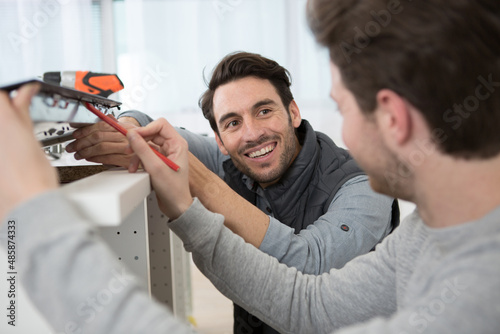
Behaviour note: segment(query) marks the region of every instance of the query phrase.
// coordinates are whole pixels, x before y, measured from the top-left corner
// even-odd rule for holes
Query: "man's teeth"
[[[270,145],[270,146],[265,147],[258,151],[253,152],[248,155],[250,158],[254,158],[262,156],[274,150],[274,146]]]

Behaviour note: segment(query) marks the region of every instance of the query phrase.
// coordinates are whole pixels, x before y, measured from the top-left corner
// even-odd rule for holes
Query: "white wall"
[[[306,23],[305,12],[305,0],[128,0],[121,1],[102,0],[0,0],[0,85],[42,75],[45,71],[68,70],[86,70],[118,73],[126,89],[110,97],[123,102],[123,110],[138,109],[154,117],[165,117],[173,123],[196,132],[212,134],[208,123],[203,117],[197,105],[198,99],[205,89],[204,76],[208,78],[214,66],[227,53],[239,50],[260,53],[279,62],[292,73],[292,91],[304,118],[309,120],[315,129],[328,134],[339,146],[344,146],[341,137],[341,116],[336,112],[337,106],[329,97],[330,82],[327,50],[317,45]],[[405,205],[405,213],[413,209],[413,205]]]

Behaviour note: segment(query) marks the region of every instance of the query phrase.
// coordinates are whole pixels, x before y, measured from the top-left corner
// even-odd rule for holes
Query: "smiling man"
[[[278,94],[271,83],[267,80],[254,77],[245,77],[220,86],[213,95],[214,115],[217,125],[216,140],[221,151],[225,155],[229,155],[237,169],[257,182],[264,188],[277,182],[290,166],[300,151],[301,146],[295,134],[294,128],[298,128],[301,122],[300,113],[294,100],[290,102],[289,110],[284,107]]]
[[[289,72],[274,61],[253,53],[239,52],[225,57],[215,68],[208,89],[199,100],[204,115],[210,122],[220,152],[230,157],[223,165],[225,182],[240,195],[272,217],[273,224],[265,230],[265,223],[257,224],[253,214],[246,215],[253,220],[246,225],[254,231],[243,232],[238,228],[231,229],[265,252],[276,257],[282,262],[296,267],[306,273],[321,273],[333,268],[340,268],[349,260],[372,249],[398,222],[398,208],[391,212],[392,199],[380,197],[371,191],[366,178],[345,150],[339,148],[325,135],[314,131],[307,121],[302,120],[299,109],[290,90]],[[277,332],[235,304],[234,315],[234,333],[275,333]],[[228,215],[228,210],[207,204],[211,210]],[[191,182],[193,192],[206,204],[208,199],[195,190],[196,186]],[[264,240],[260,243],[244,237],[251,234]],[[211,179],[194,184],[214,184],[216,180]],[[207,174],[196,168],[190,168],[198,174]],[[190,144],[190,149],[196,155],[197,149]],[[241,223],[243,219],[230,220]]]
[[[291,84],[288,71],[275,61],[254,53],[236,52],[226,56],[214,68],[208,87],[200,99],[199,104],[215,135],[215,139],[194,134],[181,128],[177,130],[188,141],[190,152],[190,185],[192,194],[200,199],[206,207],[225,216],[225,225],[256,247],[286,264],[308,274],[320,274],[343,266],[354,257],[369,252],[399,223],[399,212],[396,201],[389,197],[377,194],[370,189],[368,179],[345,150],[338,147],[326,134],[315,132],[307,121],[303,120],[290,88]],[[91,161],[129,166],[131,151],[127,151],[128,142],[105,123],[101,122],[75,132],[76,141],[69,145],[68,150]],[[271,328],[235,305],[234,333],[276,333]],[[136,111],[121,113],[119,120],[124,126],[145,125],[152,121],[147,115]]]

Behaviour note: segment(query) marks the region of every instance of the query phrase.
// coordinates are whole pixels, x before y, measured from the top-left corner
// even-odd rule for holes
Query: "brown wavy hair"
[[[345,86],[353,93],[362,112],[369,114],[376,108],[376,93],[382,89],[390,89],[406,99],[422,113],[441,151],[447,154],[467,159],[492,157],[500,153],[500,0],[429,0],[407,1],[385,0],[309,0],[307,6],[308,23],[318,42],[328,48],[331,60],[339,69]]]
[[[208,88],[199,99],[199,105],[202,110],[204,116],[209,122],[212,129],[219,134],[213,111],[213,99],[216,89],[220,86],[233,81],[246,77],[252,76],[269,80],[276,90],[283,104],[287,110],[293,98],[290,88],[291,84],[291,77],[289,71],[280,65],[275,61],[254,53],[238,51],[227,55],[218,63],[214,69],[209,83],[207,84]]]

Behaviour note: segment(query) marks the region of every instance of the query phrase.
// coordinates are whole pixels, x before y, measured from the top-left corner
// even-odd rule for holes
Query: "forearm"
[[[169,224],[170,228],[183,240],[186,250],[192,252],[195,263],[220,291],[233,301],[282,333],[328,333],[340,327],[365,320],[374,315],[388,316],[395,309],[394,278],[389,273],[383,260],[375,259],[374,253],[370,254],[371,258],[358,259],[358,265],[319,276],[303,275],[295,269],[281,264],[274,258],[259,251],[223,226],[223,217],[207,211],[196,198],[189,210],[176,220]]]
[[[79,215],[70,202],[65,199],[57,190],[35,198],[9,213],[9,219],[16,220],[18,229],[16,245],[18,249],[18,274],[32,301],[57,332],[65,332],[69,329],[86,333],[189,333],[189,329],[173,318],[167,309],[152,300],[142,286],[116,258],[97,235],[92,226]],[[104,301],[100,304],[101,297],[112,295]],[[1,231],[6,234],[6,222]]]
[[[390,228],[392,199],[375,193],[369,187],[366,176],[359,176],[349,181],[339,190],[326,213],[297,235],[294,230],[272,219],[260,248],[263,251],[277,258],[280,262],[296,268],[303,273],[318,275],[328,271],[332,268],[341,268],[349,261],[358,256],[369,252],[386,235]]]
[[[266,233],[269,223],[269,217],[256,207],[247,201],[235,192],[219,177],[206,168],[194,155],[190,154],[189,161],[189,173],[190,189],[193,196],[198,197],[205,207],[214,212],[224,215],[225,219],[224,224],[235,233],[242,237],[245,241],[256,247],[259,247]]]

